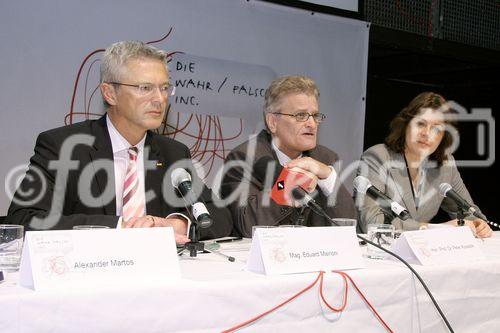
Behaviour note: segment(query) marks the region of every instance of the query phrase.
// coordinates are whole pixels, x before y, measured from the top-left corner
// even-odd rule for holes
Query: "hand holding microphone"
[[[279,205],[286,206],[296,206],[293,199],[292,191],[295,187],[300,186],[310,193],[315,189],[317,182],[317,178],[313,174],[298,167],[291,167],[289,168],[281,166],[278,161],[269,156],[264,156],[257,160],[253,167],[252,173],[257,180],[263,184],[272,184],[271,195],[271,199]]]
[[[316,179],[305,172],[294,169],[285,168],[284,167],[273,186],[271,193],[271,197],[278,205],[297,206],[296,197],[294,199],[293,190],[298,187],[302,188],[306,192],[312,192],[316,186]]]

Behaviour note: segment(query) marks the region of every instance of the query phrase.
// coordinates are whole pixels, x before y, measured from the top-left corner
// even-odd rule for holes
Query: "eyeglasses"
[[[159,89],[159,90],[162,95],[169,96],[173,96],[175,93],[175,86],[171,85],[172,84],[155,85],[150,83],[138,84],[138,85],[122,83],[118,82],[108,82],[111,84],[124,86],[135,87],[140,96],[146,96],[150,94],[154,91],[155,91],[155,88]]]
[[[322,113],[318,113],[312,114],[305,112],[300,112],[296,114],[290,114],[278,112],[273,112],[272,114],[284,115],[288,116],[293,117],[299,122],[305,122],[310,118],[308,117],[313,117],[314,121],[319,124],[320,123],[326,118],[326,115]]]

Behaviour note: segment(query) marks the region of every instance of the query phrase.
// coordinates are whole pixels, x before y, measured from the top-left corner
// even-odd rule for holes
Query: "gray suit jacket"
[[[414,230],[419,228],[420,222],[429,222],[438,212],[440,208],[447,212],[452,220],[456,217],[457,205],[451,199],[442,197],[439,193],[439,185],[444,182],[449,183],[457,193],[477,209],[472,200],[462,180],[452,157],[439,168],[436,163],[429,162],[426,166],[426,174],[420,196],[420,203],[418,209],[416,206],[403,154],[393,152],[384,144],[378,144],[365,151],[361,158],[361,164],[357,174],[367,177],[373,185],[392,199],[398,202],[408,210],[411,217],[405,221],[395,218],[392,222],[397,229],[408,230]],[[384,216],[377,202],[368,195],[356,193],[356,203],[359,213],[361,230],[365,233],[368,223],[383,223]],[[472,220],[473,216],[465,217]]]
[[[298,216],[297,208],[281,206],[269,199],[269,205],[262,205],[263,199],[269,198],[269,189],[264,188],[264,182],[253,173],[254,163],[263,157],[268,156],[278,162],[278,158],[271,146],[271,136],[265,131],[261,131],[258,136],[253,138],[232,150],[226,158],[226,165],[238,161],[243,165],[228,168],[221,185],[221,194],[223,198],[228,198],[242,183],[248,187],[248,196],[244,205],[240,205],[238,201],[231,203],[229,207],[233,217],[235,231],[246,237],[252,237],[252,225],[266,225],[293,224]],[[328,198],[319,191],[315,199],[326,211],[331,217],[356,218],[356,212],[352,196],[341,182],[337,180],[332,198]],[[318,145],[312,150],[303,154],[331,166],[339,159],[334,152],[323,146]],[[307,209],[305,213],[305,226],[331,226],[330,222]],[[247,161],[248,155],[252,153],[253,148],[255,153],[253,161]],[[327,207],[328,202],[334,204]]]

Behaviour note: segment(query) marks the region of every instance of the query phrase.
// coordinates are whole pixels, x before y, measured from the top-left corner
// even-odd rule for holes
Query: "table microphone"
[[[479,218],[483,218],[472,205],[471,205],[456,192],[449,183],[441,183],[439,186],[439,194],[444,197],[447,197],[453,200],[454,202],[468,213],[475,216]]]
[[[326,213],[318,203],[314,200],[310,194],[301,187],[297,186],[292,189],[292,195],[295,200],[299,201],[306,206],[310,208],[317,214],[321,216],[325,216],[327,214]]]
[[[490,221],[474,207],[470,204],[455,191],[449,183],[441,183],[439,186],[439,194],[444,197],[450,198],[460,207],[467,213],[472,215],[485,221],[492,226],[498,228],[500,224]]]
[[[214,223],[204,203],[200,200],[198,200],[198,196],[196,196],[192,187],[191,176],[184,168],[178,168],[172,171],[171,178],[171,182],[173,187],[177,189],[180,194],[191,207],[194,218],[201,228],[205,228],[209,227]]]
[[[353,184],[354,188],[360,193],[366,194],[367,193],[373,198],[377,200],[382,208],[391,211],[398,217],[402,220],[407,220],[410,216],[409,212],[401,205],[397,202],[393,200],[374,186],[371,183],[366,177],[358,176],[354,179]]]

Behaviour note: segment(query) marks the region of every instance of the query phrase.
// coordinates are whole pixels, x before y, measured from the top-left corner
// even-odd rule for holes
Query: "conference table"
[[[327,307],[321,298],[318,272],[310,273],[269,276],[245,271],[251,240],[245,239],[223,244],[220,251],[237,259],[232,263],[222,256],[214,254],[200,254],[194,258],[184,255],[179,258],[182,280],[146,286],[137,280],[135,284],[51,291],[36,291],[18,286],[19,273],[7,273],[5,281],[0,284],[0,332],[214,332],[220,332],[233,327],[272,309],[302,291],[296,298],[241,329],[237,332],[383,332],[387,330],[348,280],[345,307],[341,312],[334,312]],[[492,238],[478,241],[485,254],[485,259],[467,263],[431,266],[413,265],[423,278],[456,332],[494,332],[500,330],[500,232],[495,232]],[[447,328],[422,287],[407,268],[398,261],[363,258],[367,268],[345,271],[390,329],[395,332],[448,332]],[[334,272],[325,272],[321,289],[325,300],[333,307],[340,308],[345,292],[345,283],[342,276]]]

